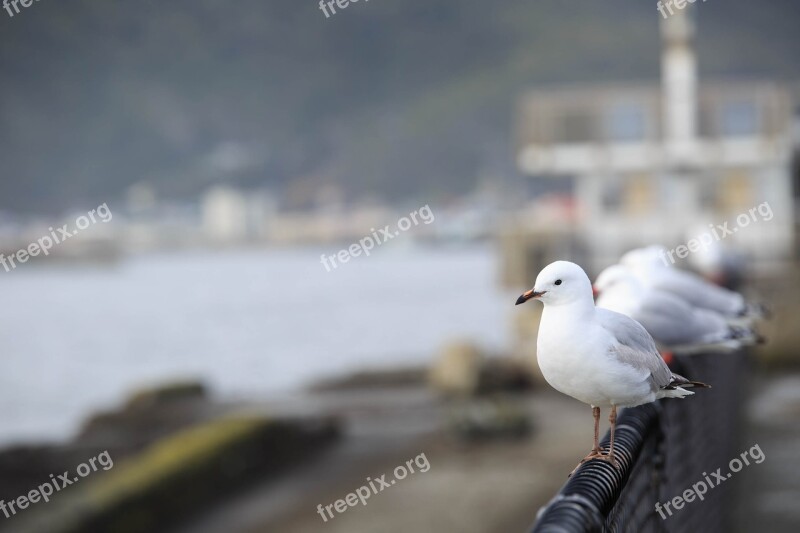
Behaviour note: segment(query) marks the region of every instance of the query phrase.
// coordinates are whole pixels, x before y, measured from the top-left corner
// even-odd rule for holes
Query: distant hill
[[[189,197],[222,178],[246,186],[265,185],[300,204],[326,183],[338,184],[351,196],[376,194],[390,199],[444,197],[470,190],[481,173],[506,172],[511,166],[510,139],[515,98],[530,85],[570,81],[656,79],[659,71],[658,13],[655,0],[494,0],[487,2],[440,0],[363,0],[326,19],[315,0],[190,0],[156,1],[42,0],[11,18],[0,12],[0,209],[45,211],[115,200],[133,183],[149,182],[166,197]],[[746,76],[796,80],[798,75],[800,3],[793,0],[711,0],[686,7],[698,15],[701,32],[698,41],[702,76]]]

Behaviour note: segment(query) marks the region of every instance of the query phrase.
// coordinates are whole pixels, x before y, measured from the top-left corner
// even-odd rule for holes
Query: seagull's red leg
[[[616,420],[616,406],[611,406],[611,412],[609,416],[610,428],[610,437],[609,450],[608,454],[601,457],[601,459],[605,460],[613,465],[618,468],[619,464],[615,458],[614,449],[614,439]]]
[[[592,412],[594,419],[594,436],[593,447],[591,451],[579,464],[579,465],[591,459],[603,457],[601,450],[599,446],[599,435],[600,413],[600,407],[592,406]]]
[[[592,451],[583,459],[578,464],[569,475],[570,476],[584,463],[592,459],[603,459],[605,458],[599,446],[599,435],[600,413],[600,408],[592,405],[592,411],[594,419],[594,439]]]
[[[608,456],[612,463],[616,462],[615,461],[614,454],[614,439],[616,420],[616,406],[611,406],[611,412],[609,416],[610,428],[610,448]]]

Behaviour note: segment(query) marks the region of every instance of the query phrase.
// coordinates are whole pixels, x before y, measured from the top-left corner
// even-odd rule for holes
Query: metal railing
[[[702,502],[697,501],[663,518],[656,511],[656,503],[664,503],[680,495],[708,473],[726,465],[736,455],[740,408],[744,394],[747,359],[745,353],[678,356],[670,366],[676,372],[713,385],[711,390],[700,390],[693,396],[684,400],[670,399],[623,410],[618,417],[614,448],[620,464],[619,470],[605,461],[593,460],[582,465],[559,492],[539,513],[532,533],[631,532],[637,533],[698,531],[709,532],[732,530],[729,521],[733,482],[719,485],[708,491]],[[601,444],[607,447],[608,433]]]

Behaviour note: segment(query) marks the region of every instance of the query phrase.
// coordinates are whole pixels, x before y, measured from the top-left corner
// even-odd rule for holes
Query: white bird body
[[[597,346],[611,347],[617,339],[592,316],[600,310],[591,309],[591,314],[583,318],[587,320],[575,321],[565,315],[572,311],[568,306],[553,309],[545,307],[542,316],[537,344],[537,359],[544,378],[555,389],[592,406],[607,407],[616,406],[633,406],[654,401],[655,395],[649,382],[650,373],[618,361],[612,355],[610,349],[598,351]]]
[[[592,450],[581,463],[595,458],[617,464],[614,454],[614,434],[617,407],[630,407],[652,402],[660,398],[681,398],[694,394],[688,387],[707,387],[704,383],[693,382],[671,372],[657,350],[654,340],[641,324],[622,314],[596,307],[593,299],[591,282],[583,270],[576,264],[559,260],[544,268],[537,277],[535,287],[517,299],[517,306],[532,298],[540,299],[544,305],[537,341],[537,358],[543,375],[547,382],[557,390],[591,406],[594,418],[594,440]],[[609,420],[611,424],[609,451],[604,455],[598,445],[599,420],[601,407],[610,407]]]
[[[536,280],[536,292],[542,287],[549,287],[540,298],[544,305],[537,342],[537,358],[544,377],[552,387],[591,406],[635,406],[664,397],[683,397],[694,393],[680,387],[681,381],[688,385],[688,380],[673,375],[661,357],[652,338],[640,324],[623,314],[595,307],[592,297],[589,279],[580,267],[571,263],[559,261],[545,268]],[[554,284],[556,280],[561,282],[557,288]]]
[[[604,270],[596,279],[595,286],[599,293],[596,306],[624,314],[640,322],[660,346],[673,351],[694,352],[711,350],[718,351],[732,351],[749,344],[754,344],[758,339],[758,334],[750,328],[731,326],[725,317],[712,310],[694,307],[676,294],[651,287],[644,286],[631,270],[621,265],[614,265]]]
[[[644,287],[669,292],[681,298],[694,307],[712,310],[728,318],[737,318],[745,316],[760,317],[764,312],[754,307],[750,306],[741,294],[710,283],[696,274],[678,269],[666,261],[666,250],[658,245],[629,251],[620,260],[620,264],[628,267]]]
[[[729,317],[737,317],[746,312],[746,302],[741,294],[714,285],[693,274],[671,267],[662,267],[649,272],[636,268],[633,272],[638,272],[641,279],[650,287],[673,293],[692,305],[721,313]]]

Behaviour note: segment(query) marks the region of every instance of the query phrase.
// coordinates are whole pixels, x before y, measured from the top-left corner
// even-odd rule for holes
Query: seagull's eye
[[[562,284],[562,280],[560,279],[559,279],[555,281],[555,285],[560,285]]]

